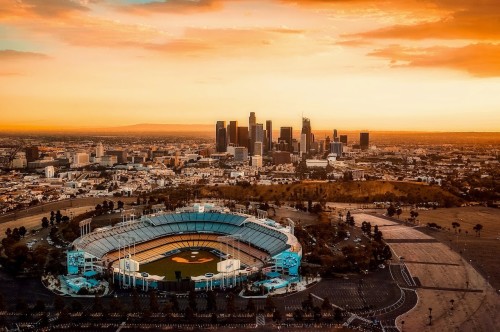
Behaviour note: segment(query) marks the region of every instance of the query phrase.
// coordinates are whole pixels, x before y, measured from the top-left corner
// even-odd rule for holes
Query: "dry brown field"
[[[483,225],[483,229],[481,232],[481,238],[496,238],[500,237],[500,209],[499,209],[478,206],[476,207],[439,208],[434,210],[418,210],[419,214],[418,219],[420,223],[425,225],[430,222],[433,222],[443,227],[452,229],[451,223],[457,221],[461,226],[460,228],[462,233],[468,230],[469,235],[476,235],[472,228],[478,223]],[[403,220],[409,217],[409,211],[404,211],[399,219]]]

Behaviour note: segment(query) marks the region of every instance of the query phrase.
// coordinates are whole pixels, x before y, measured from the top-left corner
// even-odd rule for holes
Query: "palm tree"
[[[483,228],[484,227],[480,224],[475,224],[477,225],[473,227],[473,229],[476,233],[476,235],[480,237],[480,233]]]

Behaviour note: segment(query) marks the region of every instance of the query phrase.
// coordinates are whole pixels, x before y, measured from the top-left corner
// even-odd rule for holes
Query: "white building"
[[[45,167],[45,177],[48,178],[54,178],[55,173],[55,169],[54,166],[49,166]]]
[[[105,152],[104,149],[102,142],[100,142],[97,144],[96,151],[96,158],[100,158],[103,157]]]
[[[73,156],[73,167],[80,167],[88,165],[90,162],[89,154],[87,153],[83,153],[79,152],[81,153],[75,153]]]
[[[251,166],[255,168],[259,168],[262,167],[263,160],[261,155],[251,156]]]
[[[328,160],[309,159],[308,159],[306,161],[306,165],[308,168],[317,167],[326,168],[328,164]]]

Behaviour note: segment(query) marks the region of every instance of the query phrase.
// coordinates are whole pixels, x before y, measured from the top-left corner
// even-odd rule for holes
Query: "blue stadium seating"
[[[204,213],[182,212],[184,213],[169,213],[153,216],[144,221],[137,221],[125,226],[117,227],[91,234],[78,240],[77,246],[100,258],[107,253],[118,249],[120,243],[115,236],[119,235],[134,238],[136,243],[141,243],[168,236],[182,234],[206,233],[222,235],[239,235],[240,240],[267,252],[272,256],[276,255],[289,248],[287,244],[287,235],[271,227],[251,221],[246,222],[246,216],[236,214],[208,212]]]

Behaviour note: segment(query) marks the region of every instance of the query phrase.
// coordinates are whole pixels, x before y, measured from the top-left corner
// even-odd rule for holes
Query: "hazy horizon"
[[[247,122],[249,112],[256,112],[258,123],[271,118],[275,126],[299,127],[301,115],[311,118],[313,129],[356,128],[374,130],[496,132],[500,130],[500,29],[498,1],[388,0],[321,1],[317,0],[207,0],[199,1],[173,0],[161,2],[153,0],[57,1],[41,0],[18,1],[0,0],[0,95],[2,114],[0,130],[45,131],[63,131],[95,127],[104,128],[142,123],[214,123],[219,120]]]

